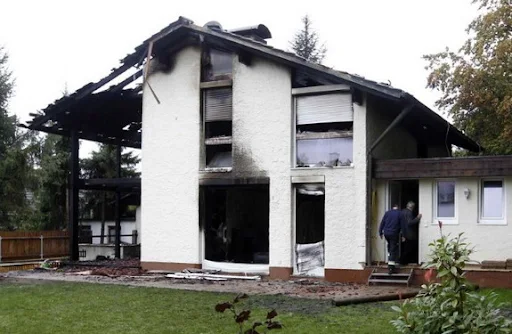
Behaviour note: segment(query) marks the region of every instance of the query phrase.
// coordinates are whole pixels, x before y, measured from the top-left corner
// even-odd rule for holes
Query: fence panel
[[[0,262],[22,260],[69,256],[68,232],[64,231],[0,231]]]

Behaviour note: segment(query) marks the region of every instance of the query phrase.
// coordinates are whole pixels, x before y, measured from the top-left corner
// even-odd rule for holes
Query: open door
[[[398,204],[401,210],[405,209],[408,202],[413,201],[416,205],[413,214],[415,217],[418,213],[419,201],[419,180],[391,180],[388,184],[388,197],[387,210],[391,209],[394,204]],[[416,250],[415,252],[416,256],[410,260],[418,264],[418,250],[418,243],[415,244]],[[418,226],[415,227],[417,230]]]

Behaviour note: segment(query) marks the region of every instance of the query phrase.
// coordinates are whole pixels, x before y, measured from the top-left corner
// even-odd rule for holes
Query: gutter
[[[366,250],[366,264],[371,265],[371,240],[372,208],[372,194],[373,186],[372,188],[373,160],[372,153],[375,149],[389,133],[393,129],[413,110],[416,105],[415,103],[411,103],[404,107],[400,113],[388,126],[382,133],[373,143],[367,151],[366,160],[367,171],[366,180],[366,222],[365,226],[366,234],[365,246]]]

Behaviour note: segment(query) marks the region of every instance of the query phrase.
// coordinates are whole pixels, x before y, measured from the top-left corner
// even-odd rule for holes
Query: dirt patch
[[[285,298],[270,299],[260,298],[250,301],[252,303],[260,303],[259,307],[284,309],[293,312],[321,313],[324,308],[330,305],[332,300],[395,294],[399,295],[416,291],[417,289],[404,287],[372,286],[352,284],[332,283],[309,279],[297,279],[285,281],[263,279],[258,281],[230,279],[226,281],[215,281],[188,279],[174,279],[165,277],[165,273],[159,272],[147,272],[141,269],[138,259],[131,260],[117,260],[64,263],[58,270],[44,270],[44,269],[10,272],[0,276],[9,279],[24,280],[28,279],[36,284],[42,284],[36,280],[51,281],[84,282],[106,284],[117,284],[135,286],[164,288],[231,293],[245,293],[251,295],[262,295],[285,296],[312,299],[311,303],[296,305]]]

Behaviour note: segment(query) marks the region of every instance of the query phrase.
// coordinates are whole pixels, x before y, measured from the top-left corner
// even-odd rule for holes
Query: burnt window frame
[[[214,79],[204,77],[205,67],[209,65],[205,63],[205,59],[209,59],[206,55],[213,50],[226,53],[230,53],[232,58],[232,64],[234,64],[234,53],[218,48],[212,48],[207,46],[203,48],[201,55],[201,81],[200,85],[201,125],[201,152],[200,171],[215,172],[219,171],[224,172],[231,172],[233,165],[232,159],[233,155],[232,136],[233,138],[233,120],[227,121],[218,121],[221,122],[229,122],[231,127],[231,135],[230,135],[216,143],[207,137],[207,123],[213,123],[217,121],[207,122],[206,119],[206,95],[208,90],[221,89],[231,89],[231,99],[233,96],[232,83],[233,69],[233,65],[231,69],[231,73],[227,75],[225,74],[212,78]],[[212,151],[217,146],[226,146],[227,144],[231,149],[226,151],[231,153],[231,166],[221,167],[208,167],[208,147],[212,147]],[[231,114],[233,110],[233,105],[231,105]]]

